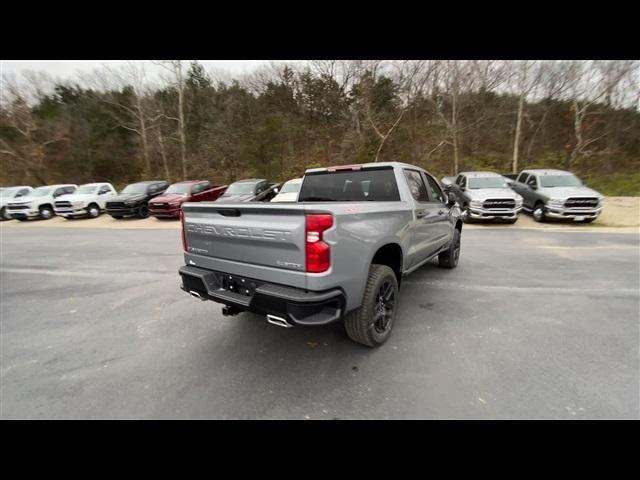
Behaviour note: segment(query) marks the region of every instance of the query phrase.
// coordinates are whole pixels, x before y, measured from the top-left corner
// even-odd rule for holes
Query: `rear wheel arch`
[[[371,264],[385,265],[392,269],[396,276],[398,287],[400,287],[403,267],[403,254],[401,246],[396,243],[388,243],[378,248],[370,263]]]

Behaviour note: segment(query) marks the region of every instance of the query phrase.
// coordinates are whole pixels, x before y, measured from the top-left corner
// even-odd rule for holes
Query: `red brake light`
[[[184,213],[184,212],[181,208],[180,212],[181,230],[182,243],[183,249],[186,253],[187,249],[186,234],[185,230]]]
[[[310,273],[320,273],[329,269],[331,263],[330,254],[330,246],[323,241],[323,232],[333,226],[333,218],[331,214],[306,214],[306,271]]]

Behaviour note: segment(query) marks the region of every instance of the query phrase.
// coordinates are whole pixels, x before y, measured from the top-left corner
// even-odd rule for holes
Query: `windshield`
[[[570,174],[565,174],[563,175],[550,175],[540,176],[540,180],[541,186],[546,188],[557,187],[570,187],[581,186],[582,184],[578,178],[574,175]]]
[[[39,187],[30,193],[30,196],[35,197],[39,197],[48,195],[52,188],[48,187]]]
[[[15,188],[9,188],[7,189],[2,189],[0,192],[0,197],[13,197],[13,196],[16,192],[19,189]]]
[[[91,194],[96,192],[99,187],[100,186],[92,185],[82,185],[73,193],[78,194]]]
[[[350,170],[333,172],[325,171],[307,174],[304,179],[298,201],[302,202],[309,201],[399,201],[400,199],[394,172],[392,168],[376,168],[378,169]]]
[[[302,182],[288,182],[283,185],[283,186],[280,192],[281,193],[296,193],[300,191],[301,183]]]
[[[476,178],[469,178],[468,183],[469,189],[481,189],[504,188],[508,188],[506,182],[500,177],[478,177]]]
[[[185,195],[190,193],[192,185],[190,184],[172,184],[165,192],[165,194],[185,194]]]
[[[235,183],[229,186],[229,187],[225,192],[223,196],[236,195],[253,194],[256,184],[249,182],[242,182],[240,183]]]
[[[125,187],[125,189],[121,192],[124,194],[142,194],[146,193],[147,189],[147,185],[143,184],[132,184]]]

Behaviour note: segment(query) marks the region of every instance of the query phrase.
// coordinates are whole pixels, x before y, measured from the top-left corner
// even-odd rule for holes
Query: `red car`
[[[148,206],[150,214],[157,218],[179,218],[182,203],[187,202],[214,201],[227,190],[227,185],[212,186],[209,181],[185,181],[171,184],[163,194],[150,200]]]

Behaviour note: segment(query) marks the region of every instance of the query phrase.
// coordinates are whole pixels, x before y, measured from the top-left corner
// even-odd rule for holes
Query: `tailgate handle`
[[[241,213],[239,209],[217,209],[218,213],[224,216],[231,217],[237,217],[241,215]]]

